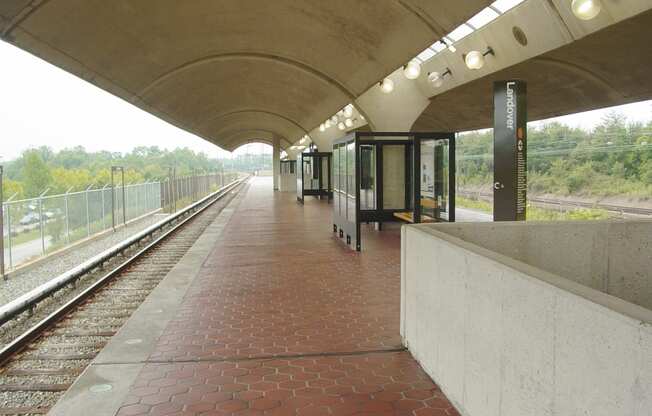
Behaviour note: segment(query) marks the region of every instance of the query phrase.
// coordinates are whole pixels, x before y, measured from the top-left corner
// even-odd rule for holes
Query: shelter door
[[[451,208],[450,201],[450,193],[449,173],[450,168],[449,151],[450,141],[447,139],[422,139],[420,142],[420,196],[419,203],[421,222],[434,221],[448,221]]]

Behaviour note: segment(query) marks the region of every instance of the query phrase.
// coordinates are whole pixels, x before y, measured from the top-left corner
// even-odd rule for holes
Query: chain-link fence
[[[133,184],[122,184],[118,177],[113,186],[109,185],[99,188],[90,188],[80,192],[69,192],[57,195],[47,195],[47,191],[37,198],[18,200],[10,198],[2,204],[2,220],[0,226],[3,230],[4,258],[5,273],[21,265],[113,228],[121,227],[141,218],[159,212],[171,213],[188,205],[215,191],[238,178],[238,173],[216,173],[179,177],[172,176],[161,181]]]

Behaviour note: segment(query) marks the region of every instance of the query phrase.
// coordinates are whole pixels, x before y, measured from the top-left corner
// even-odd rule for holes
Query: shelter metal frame
[[[280,174],[294,174],[296,173],[296,169],[297,161],[295,160],[281,160],[280,163]]]
[[[330,202],[333,198],[332,175],[332,152],[305,152],[297,155],[296,175],[297,177],[297,201],[303,204],[306,196],[314,196],[320,199],[326,197]],[[317,189],[306,189],[305,166],[306,163],[310,163],[313,168],[310,174],[316,174],[318,178],[311,178],[318,180],[318,184]],[[323,170],[323,160],[326,160],[327,171],[325,176]]]
[[[414,223],[422,223],[427,217],[429,222],[436,221],[455,222],[455,132],[380,132],[358,131],[333,142],[334,166],[334,201],[333,230],[350,245],[354,244],[357,251],[361,251],[361,223],[376,222],[382,230],[382,223],[401,221],[403,217]],[[435,212],[435,218],[428,217],[423,213],[422,200],[422,168],[421,151],[423,142],[445,140],[448,152],[447,166],[448,172],[446,187],[447,194],[445,210],[436,202],[431,209]],[[404,151],[404,204],[402,208],[384,208],[384,194],[383,149],[385,145],[405,146]],[[362,150],[366,147],[373,147],[375,156],[374,163],[374,177],[373,202],[372,206],[361,207],[362,165]],[[436,169],[441,169],[442,175],[445,170],[443,165]],[[367,167],[371,169],[371,164],[367,163]],[[433,159],[437,155],[433,151]]]

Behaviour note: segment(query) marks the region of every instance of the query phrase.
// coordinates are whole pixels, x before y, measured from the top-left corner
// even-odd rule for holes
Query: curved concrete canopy
[[[652,11],[648,11],[637,16],[607,28],[562,47],[457,87],[431,98],[429,105],[413,125],[413,129],[418,131],[435,130],[460,131],[491,127],[493,114],[493,80],[522,79],[528,82],[528,120],[536,120],[648,99],[652,97],[652,79],[648,73],[652,65],[652,51],[649,44],[649,29],[652,25]]]
[[[449,1],[445,0],[305,0],[301,2],[290,0],[192,0],[111,0],[5,0],[0,3],[0,31],[5,39],[181,127],[219,144],[223,138],[201,126],[220,115],[252,108],[274,113],[295,121],[304,130],[310,130],[431,44],[492,1],[488,0]],[[279,117],[279,125],[269,130],[282,132],[285,122]]]
[[[229,151],[233,151],[245,144],[254,142],[258,142],[273,145],[274,138],[279,136],[275,132],[266,130],[256,129],[249,130],[241,130],[231,134],[223,136],[223,149]],[[291,144],[283,138],[280,142],[281,151],[287,149]]]
[[[281,138],[281,147],[285,148],[292,144],[285,138],[290,137],[298,137],[306,134],[305,130],[291,120],[279,115],[270,113],[263,111],[250,109],[248,110],[241,110],[213,118],[198,128],[203,136],[218,137],[222,139],[221,144],[227,151],[229,146],[238,145],[231,140],[236,134],[241,132],[264,131]],[[244,141],[248,140],[245,133]]]

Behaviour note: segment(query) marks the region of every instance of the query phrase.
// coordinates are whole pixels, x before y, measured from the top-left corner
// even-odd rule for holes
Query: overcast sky
[[[0,160],[10,160],[16,158],[24,149],[46,145],[56,150],[81,145],[90,151],[106,150],[124,152],[136,146],[157,146],[168,149],[185,146],[197,151],[203,151],[212,157],[228,155],[228,153],[200,138],[175,127],[78,78],[63,71],[5,42],[0,41]],[[647,121],[652,119],[652,100],[615,108],[626,114],[630,120]],[[559,118],[563,123],[590,128],[597,123],[608,110],[598,110]],[[270,152],[270,147],[260,144],[251,144],[237,152]]]

